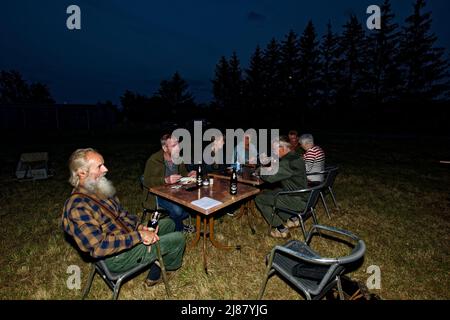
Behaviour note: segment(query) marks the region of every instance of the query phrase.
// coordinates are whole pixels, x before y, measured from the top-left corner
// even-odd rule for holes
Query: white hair
[[[73,152],[69,159],[69,166],[70,174],[69,183],[74,187],[78,187],[79,183],[79,178],[78,174],[80,170],[84,170],[89,172],[89,164],[86,158],[87,153],[92,152],[99,153],[95,149],[91,148],[86,148],[82,149],[78,149]]]
[[[314,145],[314,139],[312,135],[313,134],[304,134],[300,136],[299,140],[301,144],[310,144]]]

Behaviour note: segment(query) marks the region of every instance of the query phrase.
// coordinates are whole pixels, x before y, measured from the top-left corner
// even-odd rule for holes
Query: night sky
[[[300,36],[308,20],[312,19],[320,37],[324,32],[327,23],[330,19],[336,33],[346,21],[350,13],[356,14],[365,25],[367,17],[366,8],[373,4],[381,5],[384,0],[316,0],[312,1],[286,0],[137,0],[130,1],[109,0],[53,0],[15,0],[0,3],[0,70],[17,69],[27,81],[39,81],[48,85],[57,103],[93,103],[110,100],[118,104],[119,98],[126,89],[149,95],[155,93],[161,80],[170,78],[177,69],[188,82],[197,102],[207,102],[212,98],[211,85],[215,66],[222,55],[229,57],[235,50],[245,68],[257,44],[264,48],[271,38],[282,40],[291,28]],[[446,48],[448,55],[450,46],[450,29],[449,24],[450,0],[428,0],[427,9],[433,13],[433,30],[439,37],[438,45]],[[391,0],[397,23],[403,25],[404,18],[412,12],[413,0]],[[66,10],[70,4],[77,4],[81,10],[81,30],[68,30],[66,26],[67,15]]]

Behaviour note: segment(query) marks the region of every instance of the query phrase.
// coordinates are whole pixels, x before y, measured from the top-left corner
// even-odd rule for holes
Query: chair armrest
[[[322,184],[314,187],[299,190],[289,191],[281,191],[275,194],[274,199],[274,207],[277,207],[277,203],[278,199],[279,196],[284,195],[294,196],[309,192],[311,192],[315,190],[320,189],[322,188]]]
[[[305,174],[308,176],[317,175],[321,174],[325,174],[329,173],[330,170],[323,170],[325,171],[311,172]]]
[[[350,238],[355,241],[359,241],[361,239],[360,238],[351,232],[346,230],[341,229],[329,226],[321,225],[314,224],[311,228],[309,234],[308,234],[306,243],[308,243],[314,231],[318,230],[318,229],[335,233],[346,236]]]
[[[278,251],[279,251],[297,258],[303,261],[312,263],[316,263],[322,265],[330,265],[334,264],[338,262],[338,260],[334,258],[317,258],[309,256],[285,247],[277,245],[272,250],[271,256],[272,255],[273,255]]]

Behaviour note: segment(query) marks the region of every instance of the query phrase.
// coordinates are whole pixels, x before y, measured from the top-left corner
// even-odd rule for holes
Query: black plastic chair
[[[344,293],[342,289],[341,279],[341,275],[349,272],[359,260],[363,258],[365,253],[366,247],[364,242],[351,232],[331,227],[320,225],[313,225],[305,242],[296,240],[292,240],[281,246],[275,246],[268,257],[268,261],[265,276],[259,294],[258,299],[262,299],[269,277],[276,272],[296,288],[301,291],[308,300],[318,300],[324,297],[329,291],[337,286],[340,299],[344,301]],[[335,236],[345,237],[356,243],[350,253],[346,256],[333,258],[323,257],[309,246],[313,236],[320,231],[320,234],[329,233],[334,235],[325,239],[335,239],[341,242],[343,241]]]
[[[309,217],[313,217],[314,224],[318,224],[318,220],[315,213],[315,207],[318,201],[319,195],[323,185],[320,185],[315,187],[292,191],[282,191],[278,192],[275,196],[274,204],[272,214],[272,222],[269,226],[269,234],[273,224],[273,220],[276,213],[280,211],[290,214],[295,217],[299,218],[301,228],[305,239],[307,235],[306,236],[305,222]],[[301,211],[297,211],[286,208],[282,208],[278,206],[278,200],[280,196],[299,196],[306,193],[309,193],[308,199],[305,208]]]
[[[91,270],[88,279],[88,281],[83,291],[82,296],[83,301],[87,296],[90,290],[95,274],[98,273],[103,279],[113,292],[112,300],[117,300],[121,286],[124,282],[133,277],[137,275],[144,270],[150,267],[152,263],[155,263],[155,261],[147,263],[142,263],[127,271],[118,273],[112,272],[109,270],[104,260],[102,259],[96,261],[92,263]],[[161,269],[161,273],[165,286],[167,296],[170,297],[171,296],[170,289],[168,283],[167,276],[161,253],[159,242],[157,242],[152,246],[156,246],[157,252],[157,260]]]
[[[339,167],[335,166],[330,166],[325,168],[325,170],[320,172],[308,173],[307,176],[317,175],[321,174],[325,175],[325,177],[324,181],[321,185],[322,189],[320,193],[321,200],[326,211],[328,218],[331,218],[329,210],[325,200],[326,195],[329,194],[331,195],[333,202],[337,210],[340,210],[334,195],[332,187],[333,187],[336,177],[339,171]]]

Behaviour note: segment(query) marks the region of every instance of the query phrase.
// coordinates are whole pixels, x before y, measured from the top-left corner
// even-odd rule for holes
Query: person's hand
[[[197,171],[193,170],[188,173],[188,177],[192,177],[196,176],[196,172]]]
[[[159,240],[159,236],[157,235],[159,228],[159,226],[154,230],[144,226],[141,231],[139,231],[140,234],[144,245],[151,245],[158,241]]]
[[[165,183],[168,184],[173,184],[180,180],[182,177],[181,175],[175,174],[165,178]]]

